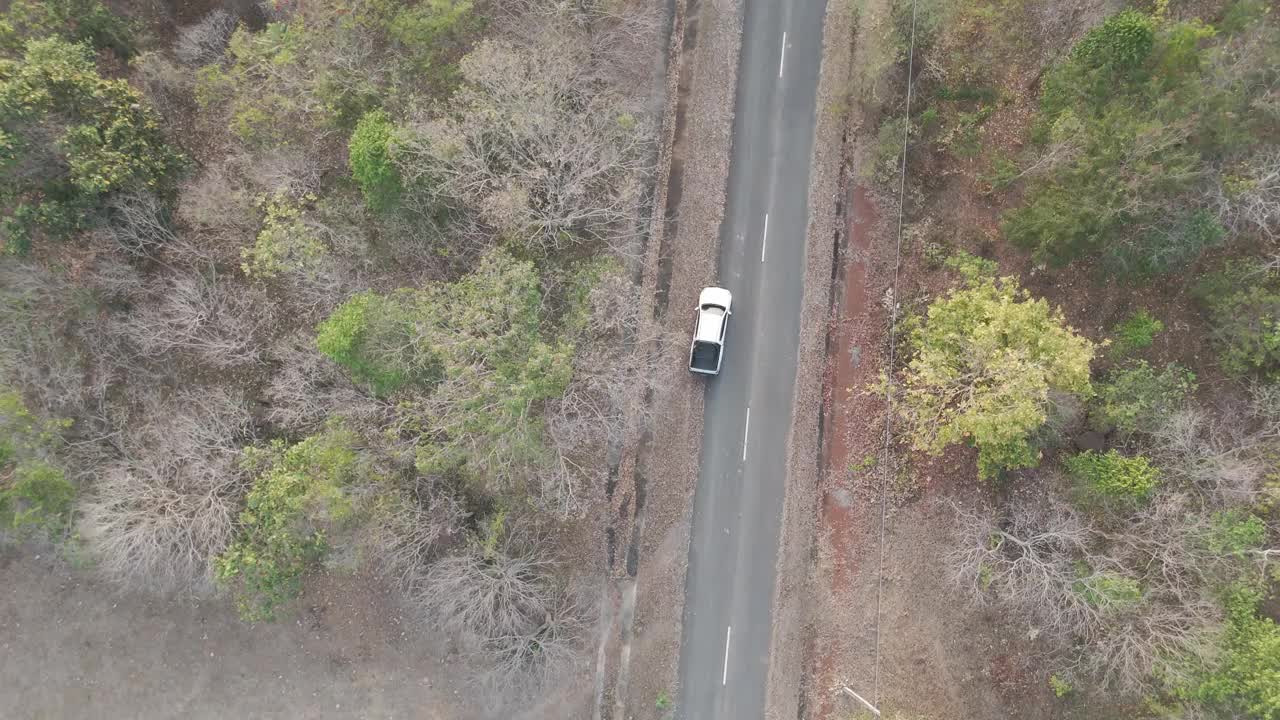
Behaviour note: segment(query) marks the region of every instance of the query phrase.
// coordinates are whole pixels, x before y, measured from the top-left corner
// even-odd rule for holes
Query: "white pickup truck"
[[[703,288],[700,294],[696,325],[691,346],[689,368],[691,372],[708,375],[717,375],[721,367],[723,349],[728,320],[731,313],[732,296],[728,290],[716,287]]]

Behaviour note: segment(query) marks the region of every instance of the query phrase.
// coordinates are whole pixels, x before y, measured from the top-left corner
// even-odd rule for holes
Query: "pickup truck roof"
[[[696,331],[695,341],[719,343],[721,335],[721,328],[727,316],[725,310],[719,306],[708,307],[704,305]]]

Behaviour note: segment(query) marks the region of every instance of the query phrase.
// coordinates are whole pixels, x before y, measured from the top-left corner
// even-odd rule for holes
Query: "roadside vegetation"
[[[1280,593],[1277,459],[1280,453],[1280,349],[1277,263],[1280,247],[1280,18],[1271,4],[1256,1],[1132,3],[1074,29],[1067,11],[1033,0],[946,3],[918,0],[914,98],[908,116],[901,97],[882,119],[867,178],[896,194],[902,137],[909,137],[899,336],[904,352],[893,372],[899,447],[955,519],[945,538],[951,585],[1029,630],[1043,672],[1038,691],[1081,717],[1280,718],[1280,634],[1275,599]],[[894,37],[905,61],[912,4],[896,3]]]
[[[392,586],[424,625],[449,633],[496,704],[539,688],[585,661],[594,607],[580,592],[597,582],[579,539],[593,534],[609,461],[654,363],[654,344],[634,342],[640,318],[631,264],[638,253],[655,133],[646,98],[656,25],[644,7],[597,2],[348,0],[318,3],[269,2],[243,18],[217,8],[186,27],[156,29],[140,5],[124,16],[94,0],[15,1],[0,20],[0,245],[0,539],[54,545],[122,588],[166,594],[228,597],[250,623],[286,618],[315,572],[355,573]]]

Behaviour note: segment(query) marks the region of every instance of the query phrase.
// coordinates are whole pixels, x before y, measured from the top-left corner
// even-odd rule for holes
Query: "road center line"
[[[767,212],[764,217],[764,226],[762,240],[761,263],[765,262],[765,255],[767,244],[767,239],[769,215]]]
[[[744,434],[743,449],[743,461],[746,460],[747,451],[749,434],[750,410],[749,405],[746,412],[746,418]]]
[[[783,70],[785,62],[786,38],[787,33],[784,30],[782,38],[782,47],[780,55],[780,61],[778,77],[783,78]]]
[[[731,626],[728,626],[727,628],[723,670],[722,677],[722,686],[727,685],[727,666],[731,637]]]

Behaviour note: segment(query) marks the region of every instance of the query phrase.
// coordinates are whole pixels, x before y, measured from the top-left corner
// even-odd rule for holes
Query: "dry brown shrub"
[[[516,531],[494,541],[471,543],[465,550],[434,562],[423,578],[415,599],[426,615],[455,636],[483,674],[482,681],[490,687],[520,692],[538,688],[582,660],[585,612],[573,593],[564,588],[554,575],[558,568],[539,547],[546,546]]]
[[[153,393],[143,401],[139,419],[122,433],[122,457],[102,469],[90,492],[80,503],[80,531],[104,575],[125,588],[169,592],[205,592],[211,588],[211,559],[231,541],[235,531],[235,519],[249,481],[237,464],[240,447],[252,438],[251,416],[244,400],[223,387],[188,391],[168,399]]]
[[[237,285],[213,271],[201,274],[181,272],[173,274],[158,296],[115,321],[114,331],[137,347],[141,355],[154,357],[176,352],[184,353],[196,361],[218,369],[229,369],[258,363],[261,359],[260,345],[269,322],[271,305],[263,293],[256,287]]]

